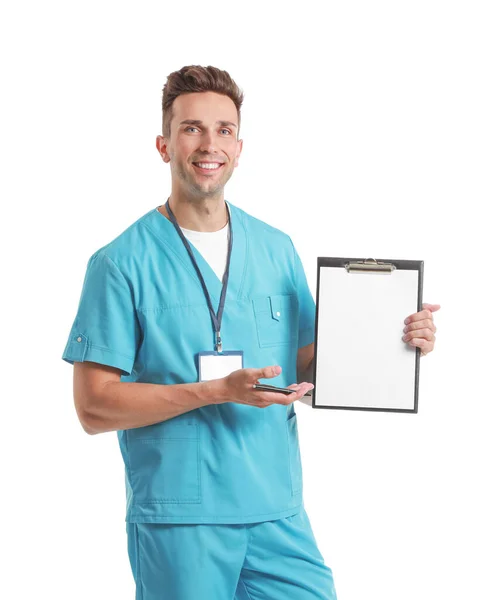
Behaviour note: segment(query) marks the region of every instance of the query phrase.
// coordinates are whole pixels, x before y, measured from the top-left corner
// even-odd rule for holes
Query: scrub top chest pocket
[[[285,294],[278,294],[252,299],[257,333],[258,341],[260,347],[266,347],[292,343],[296,338],[298,332],[297,303],[295,295]]]

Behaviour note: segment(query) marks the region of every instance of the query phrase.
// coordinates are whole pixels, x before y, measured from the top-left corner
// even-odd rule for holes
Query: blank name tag
[[[208,381],[225,377],[232,373],[232,372],[243,368],[243,351],[226,351],[221,353],[215,352],[201,352],[198,354],[199,360],[199,381]]]

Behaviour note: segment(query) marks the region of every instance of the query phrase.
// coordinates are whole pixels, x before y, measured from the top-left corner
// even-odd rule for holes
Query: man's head
[[[238,160],[243,146],[243,141],[238,139],[240,124],[240,110],[244,95],[227,72],[213,67],[187,66],[169,75],[163,90],[162,108],[163,114],[162,135],[157,137],[156,145],[164,161],[171,164],[173,193],[203,198],[208,197],[223,197],[223,189],[238,164]],[[204,168],[199,167],[199,163],[203,164]]]

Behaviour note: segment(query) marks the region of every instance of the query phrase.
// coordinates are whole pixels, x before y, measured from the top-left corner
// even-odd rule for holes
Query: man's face
[[[237,140],[238,122],[237,110],[232,100],[227,96],[211,92],[185,94],[178,96],[173,103],[173,115],[170,139],[157,136],[157,147],[164,161],[171,163],[172,183],[173,191],[183,191],[195,196],[202,197],[216,196],[223,193],[223,189],[237,165],[244,141]]]

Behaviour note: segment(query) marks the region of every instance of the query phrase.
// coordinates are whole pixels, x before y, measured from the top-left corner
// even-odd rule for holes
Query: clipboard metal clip
[[[374,259],[367,259],[363,261],[353,262],[349,262],[345,264],[346,272],[382,272],[391,273],[397,268],[392,263],[378,262]]]

